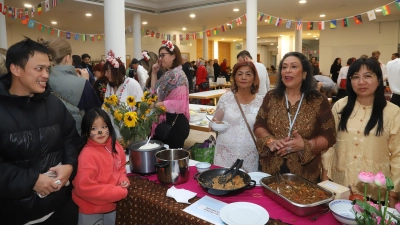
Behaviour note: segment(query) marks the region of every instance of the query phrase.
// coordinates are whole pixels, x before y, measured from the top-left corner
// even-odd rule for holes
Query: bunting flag
[[[35,11],[35,7],[33,6],[32,5],[31,12],[31,18],[35,17],[34,16]]]
[[[264,14],[260,12],[259,14],[258,12],[258,20],[261,21],[262,21]]]
[[[82,34],[82,40],[85,41],[86,41],[86,35],[84,34]]]
[[[6,15],[7,11],[7,7],[5,4],[4,7],[2,9],[2,14],[5,15]]]
[[[354,20],[357,25],[362,23],[362,19],[361,15],[356,15],[355,17],[354,15]]]
[[[3,11],[4,12],[2,3],[0,3],[0,7],[1,13],[3,13],[3,15],[4,15]]]
[[[242,24],[242,21],[240,17],[239,16],[236,20],[236,22],[238,26]]]
[[[79,39],[79,34],[75,34],[75,35],[74,39],[77,40]]]
[[[331,20],[330,23],[330,29],[336,29],[337,25],[337,21],[335,20]]]
[[[189,40],[190,38],[190,34],[186,34],[186,40]]]
[[[298,21],[296,26],[296,30],[302,30],[302,22],[300,21]]]
[[[234,28],[234,24],[235,23],[231,22],[229,24],[230,29],[233,29]]]
[[[42,29],[43,25],[41,24],[39,24],[38,29],[40,32]]]
[[[151,31],[151,37],[154,37],[155,33],[154,31]]]
[[[45,0],[45,10],[46,12],[50,10],[49,0]]]
[[[281,18],[277,18],[275,25],[276,26],[280,26],[282,21],[282,19]]]
[[[172,39],[170,38],[170,34],[167,34],[167,40],[168,40]]]
[[[196,33],[193,33],[192,35],[192,39],[195,40],[196,38]]]
[[[388,5],[383,6],[381,7],[383,16],[389,15],[390,13],[390,9]]]
[[[203,32],[199,32],[199,38],[202,39],[203,39]]]
[[[29,20],[28,25],[29,28],[34,28],[35,22],[34,20]]]
[[[272,24],[273,17],[272,16],[268,16],[266,21],[268,24]]]
[[[225,32],[225,25],[221,25],[221,28],[222,32]]]
[[[212,31],[208,30],[206,32],[207,37],[210,37],[211,36],[211,32]]]
[[[59,29],[57,32],[57,37],[60,37],[62,33]]]
[[[308,22],[307,25],[307,30],[313,30],[314,22]]]
[[[173,41],[176,41],[176,34],[173,34]]]
[[[25,8],[24,11],[26,16],[30,15],[29,14],[29,12],[28,8]]]
[[[325,21],[320,21],[318,24],[319,31],[320,30],[324,30],[325,28]]]
[[[53,8],[57,6],[57,0],[52,0],[52,6]]]
[[[22,22],[21,20],[22,24],[26,25],[27,23],[28,25],[28,20],[29,20],[28,16],[25,16],[25,14],[22,18]]]
[[[245,13],[244,16],[244,18],[247,22],[247,17]]]
[[[156,34],[156,38],[159,38],[160,37],[160,33],[158,31]]]
[[[48,33],[49,35],[52,31],[52,28],[50,27],[48,27]]]
[[[144,31],[145,31],[143,27],[141,30],[142,35],[143,33],[144,35]]]
[[[71,38],[71,33],[69,32],[66,33],[66,38],[69,39]]]
[[[214,35],[218,35],[218,31],[217,28],[214,28]]]
[[[179,34],[179,40],[182,41],[183,41],[183,35],[181,34]]]
[[[146,30],[146,35],[150,35],[150,30]]]
[[[41,3],[39,3],[37,9],[37,10],[39,17],[42,13],[42,8]]]
[[[342,23],[343,27],[348,27],[349,25],[349,23],[348,18],[344,18],[343,20],[342,18]]]
[[[91,41],[95,41],[94,36],[95,35],[90,35],[90,37]]]
[[[289,28],[287,29],[291,28],[292,21],[291,20],[287,20],[286,23],[286,28]]]
[[[376,18],[376,16],[374,10],[370,10],[372,11],[368,11],[367,15],[368,13],[368,17],[369,21],[375,20]]]
[[[19,9],[17,10],[18,12],[18,16],[16,16],[20,19],[22,19],[22,18],[24,14],[24,10],[23,9]]]
[[[400,10],[400,0],[396,0],[395,4],[398,9]]]
[[[98,41],[102,40],[101,39],[101,35],[98,35],[97,38]]]

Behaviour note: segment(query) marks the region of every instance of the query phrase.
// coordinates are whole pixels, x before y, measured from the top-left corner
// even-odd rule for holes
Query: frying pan
[[[221,175],[228,170],[230,169],[228,168],[220,168],[218,169],[214,169],[195,174],[194,177],[198,182],[199,185],[206,191],[210,194],[219,196],[222,195],[235,195],[240,193],[247,189],[255,188],[256,182],[257,181],[251,180],[251,178],[248,174],[240,170],[236,173],[243,179],[245,186],[244,186],[240,188],[228,190],[221,190],[212,188],[212,179],[216,177]]]

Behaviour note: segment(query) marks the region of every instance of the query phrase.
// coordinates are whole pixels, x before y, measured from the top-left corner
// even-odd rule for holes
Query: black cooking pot
[[[194,177],[198,182],[199,185],[206,191],[210,194],[215,195],[235,195],[240,193],[247,189],[255,188],[256,182],[257,181],[251,180],[251,178],[248,174],[244,172],[239,170],[237,173],[243,180],[245,184],[246,185],[240,188],[228,190],[221,190],[212,188],[212,179],[223,174],[226,171],[230,169],[228,168],[220,168],[218,169],[214,169],[195,174]]]

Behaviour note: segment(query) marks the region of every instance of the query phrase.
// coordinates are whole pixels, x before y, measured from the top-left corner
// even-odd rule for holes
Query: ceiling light
[[[143,25],[147,25],[148,23],[145,21],[142,22]]]
[[[87,17],[91,17],[93,15],[91,13],[87,13],[85,14]]]
[[[225,40],[223,37],[221,40]]]
[[[268,22],[268,20],[263,21],[266,22]]]
[[[299,3],[302,4],[306,3],[308,1],[304,0],[300,0]]]
[[[270,45],[274,45],[274,43],[270,43]]]
[[[195,14],[190,14],[191,19],[192,18],[195,18]]]
[[[325,14],[321,14],[320,17],[325,17]]]
[[[315,38],[318,36],[313,36]]]
[[[383,10],[380,8],[375,9],[376,12],[381,12]]]
[[[280,35],[281,37],[285,35]]]
[[[181,29],[185,31],[187,29],[184,27]]]
[[[236,42],[236,40],[233,40],[233,42]]]
[[[316,38],[316,40],[319,40],[319,38]]]
[[[257,38],[260,38],[258,35]]]
[[[53,24],[57,24],[57,22],[55,21],[50,22]]]
[[[311,35],[311,33],[307,33],[307,35]]]
[[[238,8],[234,8],[233,10],[234,12],[238,12],[240,10]]]
[[[31,4],[24,4],[24,7],[29,8],[33,7],[32,6]]]

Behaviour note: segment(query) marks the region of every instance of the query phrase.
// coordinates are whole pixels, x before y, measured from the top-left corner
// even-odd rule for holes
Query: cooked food
[[[199,108],[199,112],[207,112],[207,109],[205,108]]]
[[[209,109],[207,109],[207,114],[214,114],[215,113],[215,109],[211,108]]]
[[[142,145],[139,149],[139,150],[146,149],[151,149],[159,147],[159,144],[153,143],[148,143],[144,145]]]
[[[221,121],[217,121],[214,123],[219,124],[223,124],[225,123]]]
[[[214,177],[212,180],[213,183],[212,186],[213,189],[222,190],[231,190],[241,188],[245,186],[245,184],[243,180],[243,178],[238,175],[237,175],[231,180],[229,182],[220,184],[219,182],[219,178],[224,175],[222,175],[220,176]],[[231,175],[229,174],[226,178],[227,181],[229,179]]]
[[[286,181],[287,184],[274,182],[274,183],[269,184],[268,186],[277,192],[278,187],[279,189],[279,194],[285,197],[293,202],[301,204],[310,204],[324,200],[328,198],[329,198],[324,192],[317,187],[303,182]],[[287,188],[287,185],[291,186],[293,188]]]

